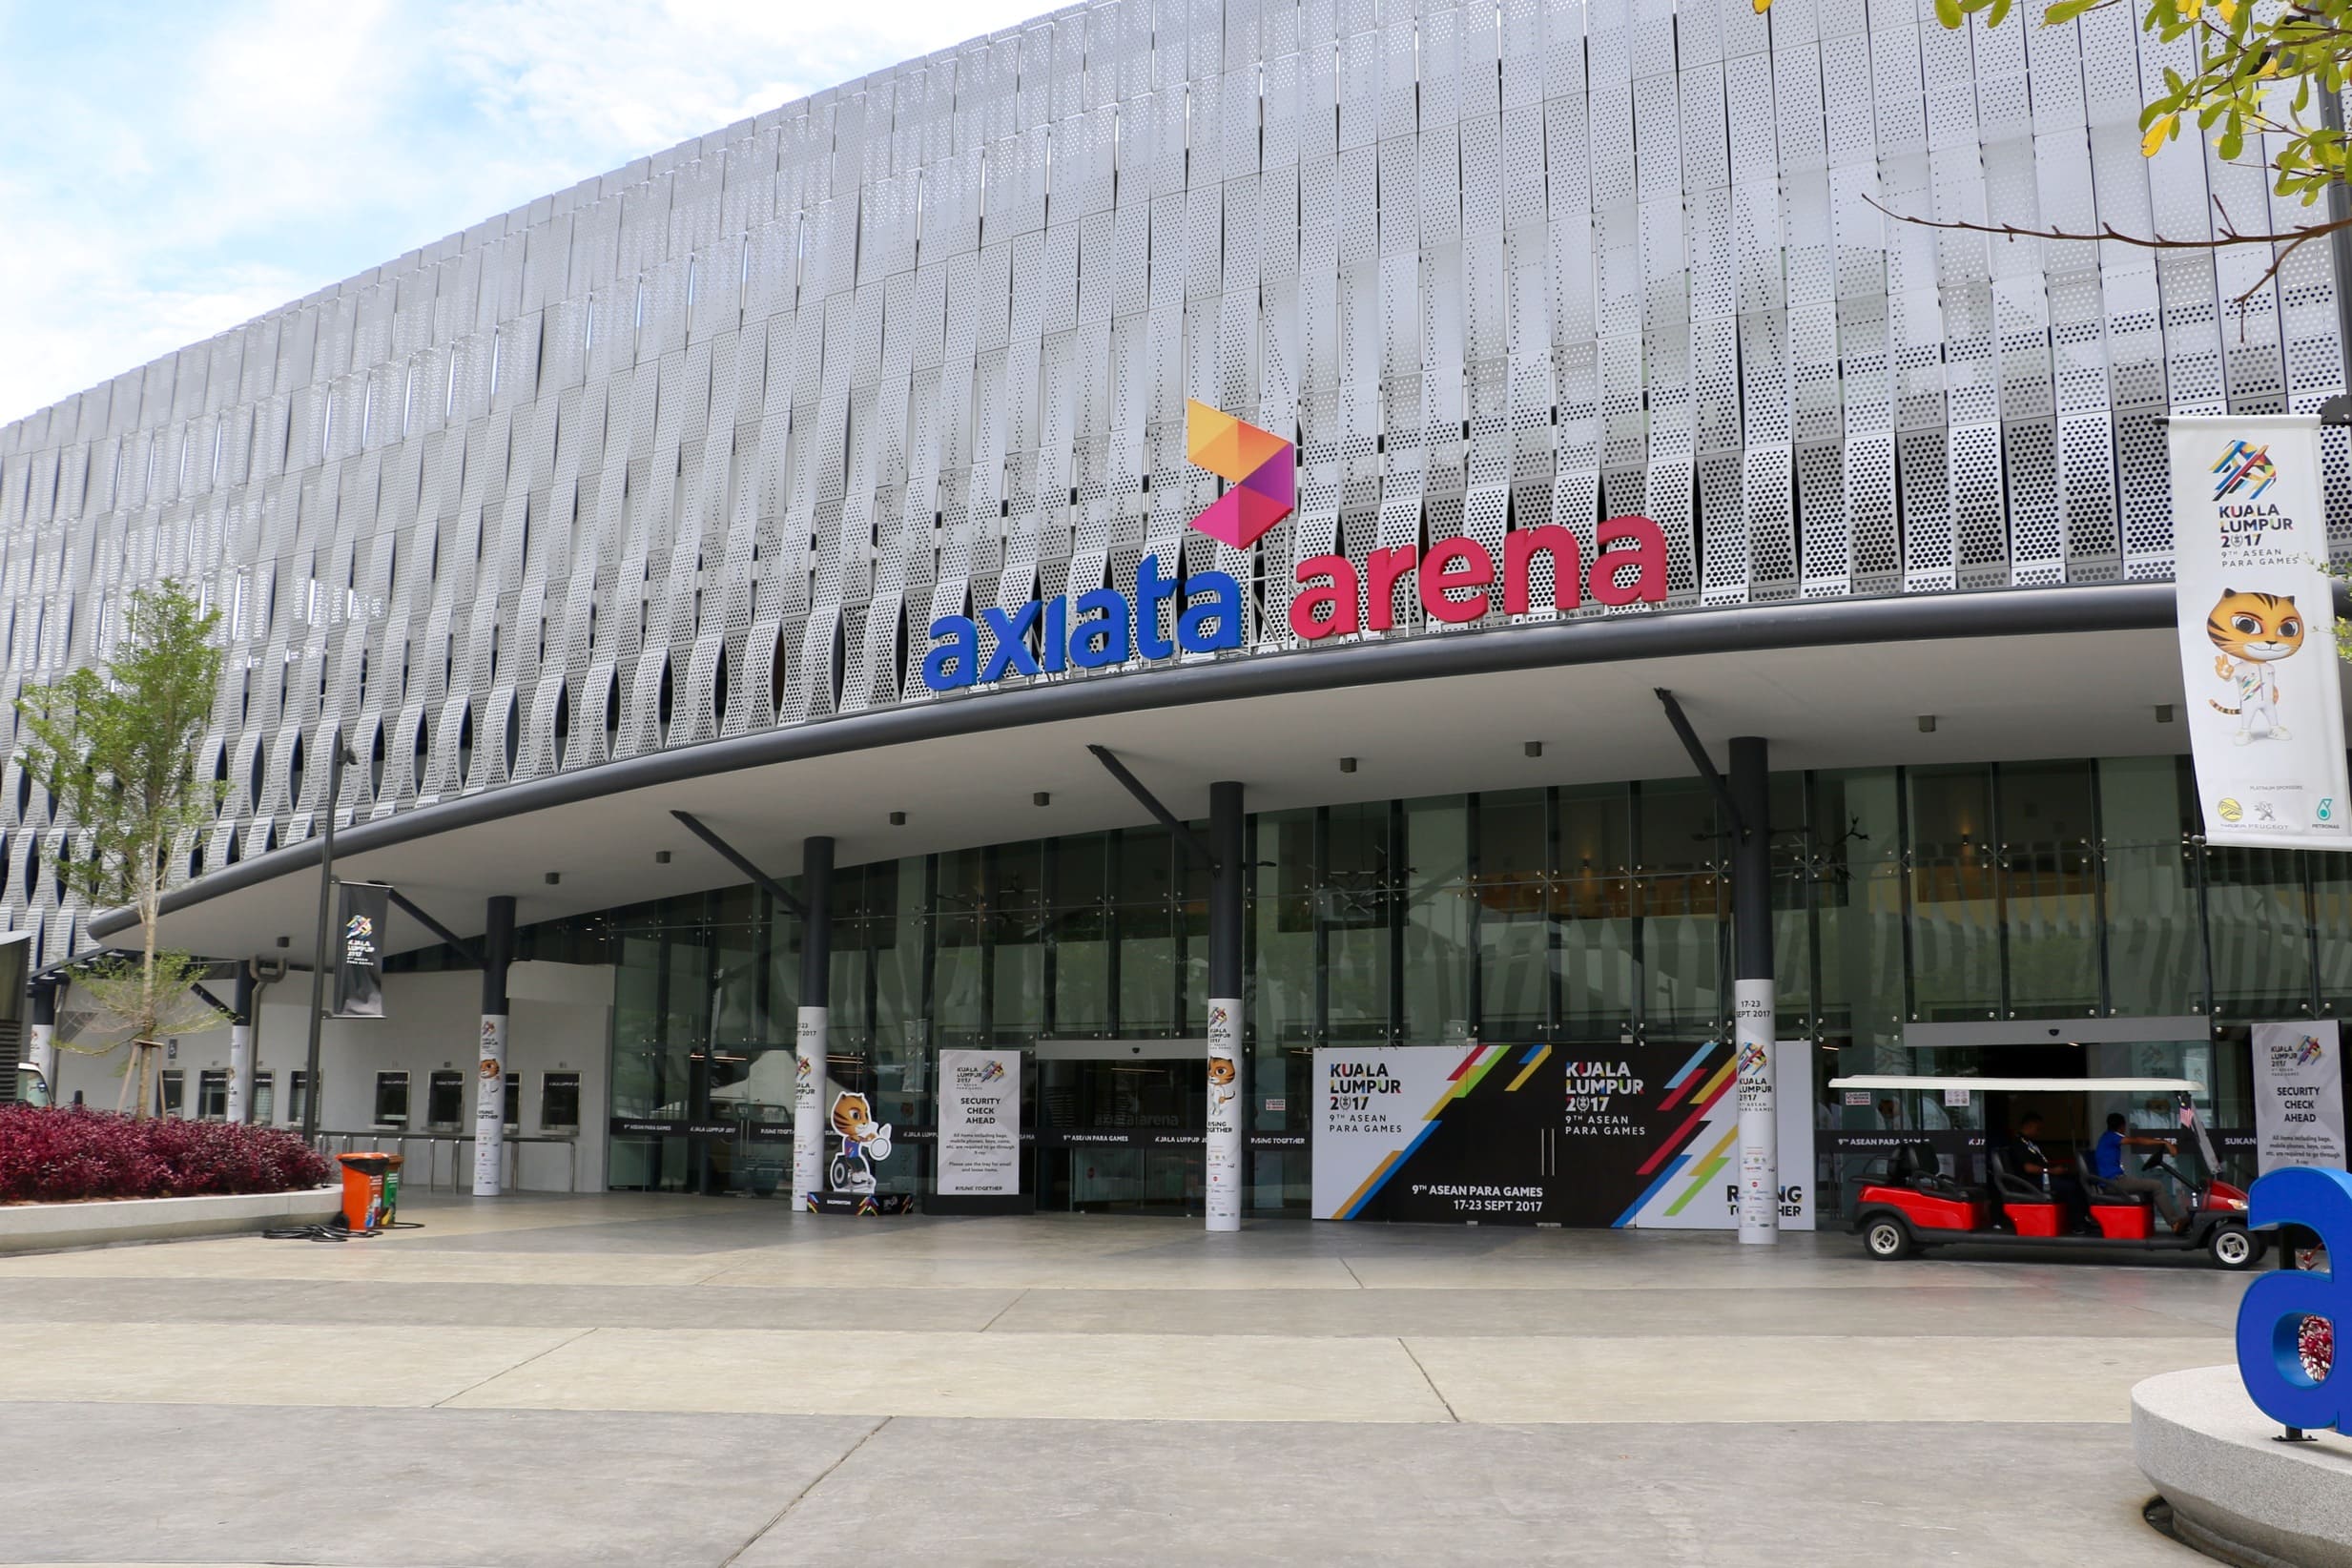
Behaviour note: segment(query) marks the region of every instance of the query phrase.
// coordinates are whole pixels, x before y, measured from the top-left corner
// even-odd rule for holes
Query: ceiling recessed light
[[[667,850],[660,850],[655,852],[653,857],[656,864],[665,865],[671,863],[671,852]]]
[[[1937,716],[1930,714],[1922,714],[1917,717],[1917,728],[1921,733],[1931,733],[1936,732],[1938,723]]]
[[[1543,753],[1543,742],[1531,740],[1524,743],[1524,754],[1531,758],[1539,758]]]
[[[893,826],[905,826],[907,819],[907,814],[903,811],[894,811],[888,814],[888,823]]]
[[[1358,759],[1352,756],[1344,756],[1339,759],[1339,771],[1343,774],[1353,774],[1357,771]]]
[[[1041,791],[1032,794],[1033,804],[1040,808],[1049,806],[1051,798],[1050,793]]]

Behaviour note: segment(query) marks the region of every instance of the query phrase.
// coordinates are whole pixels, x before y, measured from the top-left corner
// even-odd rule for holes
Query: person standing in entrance
[[[2147,1194],[2153,1199],[2174,1230],[2180,1230],[2184,1222],[2178,1204],[2163,1183],[2148,1175],[2125,1175],[2123,1167],[2126,1147],[2152,1148],[2170,1152],[2174,1146],[2173,1140],[2130,1133],[2126,1117],[2118,1111],[2106,1117],[2106,1130],[2094,1145],[2094,1167],[2104,1186],[2128,1194]]]

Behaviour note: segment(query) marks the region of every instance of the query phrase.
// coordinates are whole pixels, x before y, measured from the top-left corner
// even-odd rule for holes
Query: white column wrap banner
[[[937,1191],[952,1195],[1018,1195],[1021,1190],[1020,1085],[1021,1061],[1019,1050],[941,1049],[939,1053],[939,1119],[938,1138]]]
[[[1240,1225],[1243,1171],[1243,1095],[1245,1067],[1240,1047],[1240,999],[1212,997],[1208,1000],[1207,1115],[1205,1147],[1206,1224],[1209,1231],[1236,1231]]]
[[[1735,980],[1735,1050],[1740,1166],[1739,1240],[1743,1244],[1777,1245],[1779,1230],[1779,1194],[1775,1082],[1776,985],[1770,978]]]
[[[2352,847],[2346,829],[2347,772],[2331,582],[2322,569],[2328,551],[2316,416],[2173,416],[2170,422],[2177,618],[2187,719],[2207,839],[2214,843],[2338,849]]]
[[[796,1029],[792,1200],[796,1209],[805,1206],[810,1196],[824,1189],[825,1145],[820,1099],[826,1073],[829,1008],[804,1005],[798,1009]]]
[[[226,1119],[232,1124],[243,1124],[248,1120],[254,1072],[252,1024],[248,1021],[233,1023],[230,1028],[230,1063],[227,1087]]]
[[[478,1197],[497,1197],[502,1192],[507,1014],[482,1014],[475,1121],[475,1165],[472,1193]]]
[[[2252,1029],[2256,1132],[2259,1173],[2300,1165],[2344,1169],[2347,1160],[2339,1021],[2329,1021],[2257,1022]]]
[[[52,1024],[34,1023],[29,1026],[30,1061],[41,1075],[50,1103],[56,1103],[58,1093],[54,1028]]]

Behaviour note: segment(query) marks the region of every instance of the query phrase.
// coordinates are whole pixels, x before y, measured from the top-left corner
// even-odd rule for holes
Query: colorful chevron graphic
[[[2214,499],[2218,502],[2232,496],[2249,485],[2254,488],[2241,499],[2250,501],[2259,497],[2278,478],[2278,469],[2266,447],[2259,447],[2242,440],[2234,442],[2211,466],[2210,471],[2217,476]]]
[[[1193,526],[1232,548],[1247,548],[1289,514],[1295,506],[1295,457],[1290,442],[1198,402],[1186,400],[1186,448],[1188,461],[1227,481],[1230,488],[1190,521]]]

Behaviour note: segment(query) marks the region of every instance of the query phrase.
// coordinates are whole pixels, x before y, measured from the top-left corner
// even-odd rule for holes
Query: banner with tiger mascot
[[[2216,844],[2352,848],[2341,686],[2316,416],[2175,416],[2170,421],[2177,614],[2185,704],[2206,838]]]

